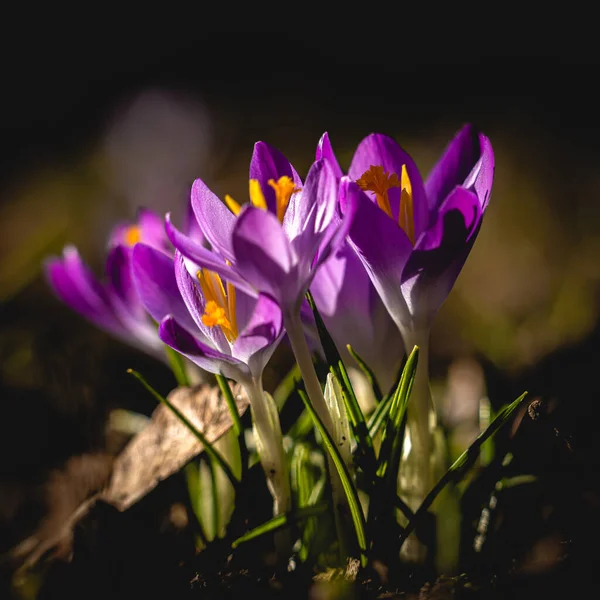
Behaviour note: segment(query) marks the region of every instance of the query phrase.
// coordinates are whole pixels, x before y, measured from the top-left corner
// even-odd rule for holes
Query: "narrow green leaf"
[[[372,370],[366,363],[358,353],[354,350],[350,344],[347,344],[347,348],[350,354],[354,359],[365,376],[370,384],[376,399],[379,404],[383,398],[383,394],[375,376]]]
[[[331,436],[315,411],[307,396],[303,391],[299,391],[300,396],[313,420],[315,425],[321,436],[328,452],[337,470],[347,499],[356,533],[358,545],[361,552],[361,565],[366,566],[367,558],[366,554],[367,550],[366,525],[360,502],[358,496],[357,491],[351,479],[345,464]]]
[[[186,387],[190,387],[190,382],[185,369],[185,361],[184,357],[169,346],[165,345],[164,347],[168,360],[170,366],[174,376],[179,386]]]
[[[427,512],[439,494],[445,486],[452,482],[456,483],[465,476],[468,471],[476,462],[479,457],[481,446],[492,436],[497,432],[526,397],[527,392],[524,392],[521,396],[500,411],[492,422],[485,431],[480,434],[467,450],[463,452],[429,493],[424,500],[406,527],[400,538],[400,547],[413,531],[422,515]]]
[[[240,545],[263,535],[293,524],[297,522],[308,518],[322,515],[328,510],[328,506],[325,504],[303,507],[291,513],[277,516],[264,523],[241,536],[232,542],[232,548],[236,548]]]
[[[377,435],[386,421],[392,402],[394,396],[390,395],[383,398],[381,402],[377,406],[370,418],[367,425],[371,436],[374,439]]]
[[[224,458],[213,446],[206,438],[171,402],[156,391],[145,379],[140,373],[132,369],[128,369],[127,373],[131,374],[160,402],[166,405],[182,423],[202,444],[207,455],[214,459],[228,478],[235,489],[238,487],[239,481]]]
[[[408,402],[414,381],[418,364],[419,348],[415,346],[409,356],[401,376],[400,381],[392,400],[386,425],[383,435],[378,462],[377,475],[388,482],[392,482],[395,490],[403,444]]]
[[[194,513],[196,517],[196,533],[204,547],[208,546],[208,538],[203,525],[201,511],[199,506],[200,494],[200,481],[198,460],[195,460],[184,466],[184,472],[190,497],[190,502]]]
[[[234,432],[237,437],[242,467],[242,472],[241,479],[245,476],[249,465],[248,456],[249,455],[246,440],[244,427],[232,391],[226,378],[219,373],[216,377],[217,383],[226,402],[232,419]]]
[[[346,368],[336,346],[327,330],[310,291],[306,295],[314,316],[319,336],[330,370],[338,379],[342,387],[344,401],[346,405],[346,410],[356,438],[358,448],[365,460],[366,471],[375,466],[375,453],[373,443],[363,414],[350,381]]]

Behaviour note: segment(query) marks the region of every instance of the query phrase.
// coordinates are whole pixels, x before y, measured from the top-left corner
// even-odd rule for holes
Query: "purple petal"
[[[133,248],[132,255],[133,278],[140,300],[148,312],[156,322],[160,322],[166,315],[171,314],[189,331],[195,331],[196,326],[182,298],[178,288],[175,276],[173,259],[161,252],[147,245],[139,243]]]
[[[474,192],[458,186],[448,196],[438,211],[437,219],[429,230],[425,232],[417,242],[403,273],[402,279],[403,289],[409,310],[414,320],[428,322],[445,300],[461,270],[479,231],[482,217],[482,210],[477,196]]]
[[[187,258],[197,265],[215,272],[229,281],[238,288],[252,296],[256,297],[258,294],[249,283],[244,280],[237,272],[234,268],[226,264],[225,259],[220,256],[216,253],[204,247],[194,240],[180,232],[170,221],[170,215],[167,213],[165,226],[167,234],[173,245]]]
[[[272,179],[276,181],[283,176],[288,176],[293,180],[297,187],[302,187],[302,181],[293,167],[286,157],[279,150],[264,142],[260,141],[255,144],[250,166],[250,179],[257,179],[261,186],[269,211],[276,215],[277,211],[275,192],[268,184],[268,180]]]
[[[140,229],[141,235],[140,242],[155,248],[169,253],[172,252],[165,231],[164,219],[149,209],[141,208],[138,212],[137,222]]]
[[[239,381],[245,379],[249,374],[247,366],[231,356],[223,354],[194,337],[179,324],[176,319],[169,315],[162,320],[159,327],[159,337],[166,344],[183,355],[206,371],[216,374],[222,373],[226,377]]]
[[[185,264],[183,256],[176,250],[174,261],[174,270],[177,286],[189,313],[197,326],[197,330],[192,329],[195,335],[199,335],[204,343],[207,343],[216,348],[221,352],[230,354],[229,345],[220,327],[209,327],[205,325],[202,320],[202,315],[204,314],[206,301],[201,292],[199,284],[190,274]]]
[[[183,229],[186,235],[198,244],[206,247],[208,243],[201,229],[192,206],[192,198],[190,193],[190,198],[187,205],[185,216]]]
[[[106,291],[96,279],[91,271],[82,261],[75,247],[65,247],[63,259],[54,258],[47,261],[45,267],[47,279],[58,297],[69,307],[97,325],[113,333],[123,334],[123,327],[114,314]]]
[[[474,189],[478,197],[483,211],[486,209],[490,199],[495,169],[495,162],[493,150],[490,140],[480,132],[479,137],[481,148],[481,156],[477,165],[474,167],[472,172],[465,182],[464,187],[470,188]]]
[[[449,144],[429,175],[425,185],[430,208],[437,209],[454,188],[458,186],[475,189],[483,209],[487,204],[491,191],[494,169],[494,159],[493,150],[487,137],[479,133],[470,125],[465,125]]]
[[[139,298],[132,276],[132,248],[121,245],[112,248],[109,252],[106,263],[106,272],[108,279],[108,288],[112,298],[118,301],[115,309],[119,311],[123,311],[131,317],[133,316],[139,320],[146,320],[146,312]]]
[[[341,179],[343,173],[341,168],[333,151],[327,131],[325,132],[319,141],[316,153],[316,160],[325,159],[329,162],[337,179]]]
[[[263,370],[278,344],[283,334],[283,322],[282,313],[277,303],[267,296],[261,294],[255,304],[252,317],[233,345],[233,355],[248,365],[255,378],[260,378]]]
[[[413,211],[414,217],[415,237],[418,238],[421,232],[428,227],[430,216],[430,211],[425,190],[420,173],[415,163],[408,153],[403,150],[393,138],[380,134],[371,134],[362,140],[358,146],[352,159],[348,174],[352,180],[356,181],[372,166],[383,166],[384,170],[390,174],[394,173],[400,178],[403,164],[405,165],[412,187]],[[399,202],[400,195],[398,188],[393,188],[389,194],[394,218],[398,220]],[[395,199],[395,203],[391,201]]]
[[[236,268],[240,275],[260,292],[268,294],[282,303],[285,295],[294,293],[289,288],[290,276],[295,264],[294,258],[290,244],[281,225],[274,214],[247,204],[240,214],[233,232],[233,244]]]
[[[340,208],[345,215],[354,205],[355,215],[347,237],[356,252],[387,309],[396,323],[404,322],[408,317],[405,302],[401,292],[401,278],[404,267],[412,251],[412,245],[405,233],[393,220],[364,194],[355,183],[343,178],[340,190]]]
[[[335,213],[337,202],[337,181],[328,161],[321,160],[315,162],[308,173],[301,199],[293,206],[288,207],[284,220],[283,227],[288,239],[292,241],[292,246],[297,257],[310,267],[323,237],[323,233],[332,220]]]
[[[197,179],[192,186],[191,203],[198,222],[206,238],[215,251],[231,262],[233,257],[231,242],[231,236],[236,217],[227,207],[206,185],[201,179]]]

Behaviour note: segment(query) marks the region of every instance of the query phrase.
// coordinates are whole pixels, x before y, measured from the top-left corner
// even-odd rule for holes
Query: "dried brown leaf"
[[[115,460],[112,477],[108,487],[99,498],[122,511],[128,508],[151,490],[161,481],[179,470],[203,450],[203,446],[189,430],[172,412],[167,406],[160,404],[152,415],[151,421],[146,428],[134,437]],[[232,427],[232,420],[225,400],[217,387],[204,383],[192,388],[179,387],[170,393],[168,399],[211,443],[217,440]],[[248,401],[240,385],[232,385],[232,390],[240,415],[248,408]]]

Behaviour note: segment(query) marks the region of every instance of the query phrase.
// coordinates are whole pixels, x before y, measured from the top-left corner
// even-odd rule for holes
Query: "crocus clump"
[[[47,265],[48,280],[63,301],[100,327],[153,352],[169,347],[203,370],[236,381],[244,387],[250,403],[256,447],[278,516],[296,509],[298,502],[314,504],[326,493],[331,495],[338,551],[359,553],[363,561],[371,549],[384,547],[380,540],[367,542],[367,534],[385,535],[399,508],[405,511],[402,525],[412,532],[411,511],[418,511],[447,463],[443,434],[438,427],[429,386],[428,363],[429,334],[435,315],[453,286],[477,237],[491,195],[495,159],[489,139],[468,125],[458,132],[424,182],[414,160],[391,137],[373,133],[359,143],[346,175],[339,165],[327,134],[319,140],[315,160],[303,179],[281,152],[263,142],[256,143],[250,164],[248,201],[242,204],[227,194],[221,199],[199,178],[192,186],[187,223],[180,230],[167,214],[164,220],[148,211],[141,211],[137,225],[118,226],[111,236],[106,283],[98,282],[73,248],[67,248],[63,259],[51,259]],[[277,404],[263,388],[263,372],[285,334],[289,340],[304,383],[297,391],[319,435],[292,425],[289,444],[293,468],[288,465]],[[450,571],[458,538],[439,525],[460,522],[451,498],[441,495],[434,509],[438,517],[438,546],[444,545],[442,566]],[[373,386],[374,407],[361,409],[345,367],[361,368]],[[327,379],[317,372],[306,333],[312,321],[331,362]],[[330,485],[308,485],[317,472],[327,473]],[[301,556],[309,556],[308,524],[301,538]],[[327,448],[326,459],[310,463],[320,442]],[[423,560],[419,544],[403,557]],[[398,372],[404,353],[410,354],[401,378]],[[357,488],[371,497],[360,505]],[[350,527],[356,528],[356,544],[347,533]],[[307,315],[311,294],[316,311]],[[368,517],[369,533],[363,511],[376,507]]]

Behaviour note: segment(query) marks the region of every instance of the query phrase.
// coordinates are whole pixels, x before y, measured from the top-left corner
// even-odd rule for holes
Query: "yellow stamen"
[[[399,225],[404,230],[412,244],[415,245],[414,218],[412,187],[406,168],[406,165],[403,165],[401,175],[401,192],[399,212]]]
[[[225,195],[225,202],[227,206],[233,214],[237,216],[240,213],[241,209],[241,205],[236,201],[229,195]]]
[[[197,276],[203,294],[206,302],[205,308],[205,312],[202,316],[202,322],[209,327],[219,326],[229,342],[233,342],[238,336],[237,322],[235,308],[236,310],[235,288],[228,282],[226,291],[220,276],[214,272],[204,269],[198,271]]]
[[[374,193],[378,205],[388,216],[393,217],[388,194],[389,189],[394,188],[401,188],[398,222],[414,246],[415,242],[412,186],[405,165],[402,166],[401,176],[399,180],[397,174],[385,172],[383,166],[377,166],[371,165],[367,171],[356,181],[357,185],[364,191],[370,191]]]
[[[251,203],[256,207],[267,210],[267,204],[259,182],[257,179],[249,179],[249,195]]]
[[[136,225],[132,225],[127,228],[124,233],[124,239],[125,243],[129,246],[133,246],[141,240],[141,232],[140,227]]]
[[[282,222],[291,197],[295,193],[301,191],[301,188],[297,187],[291,178],[287,176],[282,176],[276,181],[273,179],[268,180],[268,185],[274,189],[276,200],[276,212],[278,220]],[[260,185],[260,182],[256,179],[249,179],[249,195],[251,204],[256,207],[266,210],[268,209],[265,197]],[[225,195],[225,203],[232,213],[237,216],[241,210],[241,205],[229,195]]]
[[[289,176],[281,176],[276,183],[273,179],[268,180],[268,185],[274,189],[276,197],[277,219],[282,222],[291,197],[295,193],[301,191],[301,188],[296,187],[294,182]]]

